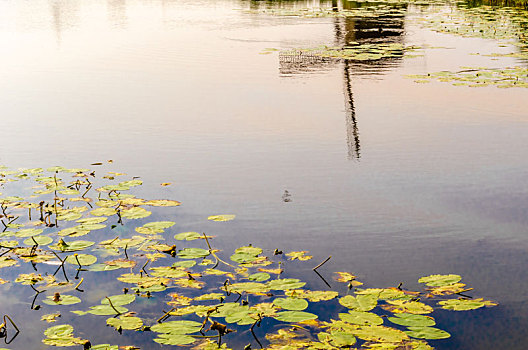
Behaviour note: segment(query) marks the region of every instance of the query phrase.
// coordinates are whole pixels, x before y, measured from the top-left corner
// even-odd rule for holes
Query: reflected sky
[[[527,93],[524,89],[466,88],[437,83],[418,85],[402,75],[457,68],[464,65],[514,65],[514,59],[494,61],[489,57],[468,55],[477,51],[484,53],[509,51],[491,41],[448,36],[422,29],[414,22],[405,22],[398,35],[385,38],[415,45],[427,44],[446,49],[426,49],[421,57],[383,63],[364,73],[359,65],[335,61],[286,72],[278,53],[260,55],[265,48],[289,49],[349,42],[359,24],[332,18],[314,19],[286,18],[247,13],[242,10],[272,6],[270,2],[240,1],[47,0],[26,2],[9,0],[0,2],[0,96],[2,131],[0,163],[13,168],[58,165],[81,168],[96,161],[114,159],[114,170],[143,178],[148,196],[168,196],[184,202],[175,215],[179,230],[215,233],[219,245],[227,250],[244,243],[288,250],[311,250],[317,261],[334,256],[321,272],[329,281],[333,270],[351,270],[369,285],[394,286],[403,281],[412,288],[420,276],[435,273],[460,273],[477,294],[500,302],[502,306],[465,318],[446,315],[440,326],[453,332],[453,345],[436,344],[439,349],[496,349],[507,343],[509,349],[524,349],[524,335],[511,330],[511,325],[527,325],[524,304],[528,298],[528,276],[526,270],[528,192]],[[238,219],[227,227],[204,222],[208,214],[235,213]],[[309,271],[303,271],[312,288],[326,288],[323,282]],[[12,348],[25,350],[32,340],[24,335]],[[275,6],[311,6],[317,1],[285,2]],[[507,340],[496,338],[498,326],[510,335]],[[293,201],[284,203],[281,196],[288,189]],[[4,312],[14,312],[17,304],[14,300]],[[160,189],[161,182],[172,182],[174,186]]]

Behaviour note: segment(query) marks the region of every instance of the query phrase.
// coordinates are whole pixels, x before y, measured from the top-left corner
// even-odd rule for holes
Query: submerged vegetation
[[[399,286],[384,288],[364,288],[353,273],[345,271],[334,272],[334,278],[343,285],[344,293],[333,290],[318,271],[330,258],[313,267],[313,271],[328,285],[329,290],[309,290],[305,282],[295,276],[298,264],[310,263],[312,257],[305,251],[282,252],[278,249],[266,250],[249,244],[238,248],[232,253],[224,253],[215,246],[215,237],[209,233],[190,232],[168,233],[174,225],[170,208],[179,206],[181,202],[171,199],[142,199],[128,192],[143,184],[140,179],[120,180],[125,174],[111,172],[98,179],[94,170],[53,167],[46,171],[40,168],[12,170],[0,168],[0,187],[4,193],[0,197],[2,231],[0,241],[0,292],[30,288],[35,293],[30,306],[42,323],[58,323],[65,313],[104,322],[120,334],[141,333],[147,345],[151,340],[162,345],[191,346],[195,349],[228,349],[246,344],[245,350],[254,347],[273,349],[327,349],[350,348],[373,349],[433,349],[427,341],[450,338],[449,330],[438,329],[432,316],[437,309],[464,311],[497,305],[492,302],[467,295],[472,289],[461,283],[461,276],[453,274],[425,276],[417,281],[425,286],[422,291],[411,291]],[[75,327],[69,324],[52,325],[43,332],[42,344],[59,347],[82,346],[86,349],[140,349],[134,345],[97,344],[89,329],[78,327],[73,320]],[[4,317],[0,330],[7,343],[16,344],[16,335],[27,330],[17,322],[17,314]],[[206,218],[221,225],[235,219],[235,215],[220,213]],[[90,293],[113,290],[93,304]],[[116,278],[113,283],[101,284],[109,275]],[[141,300],[150,300],[147,309]],[[121,343],[130,343],[125,337]]]

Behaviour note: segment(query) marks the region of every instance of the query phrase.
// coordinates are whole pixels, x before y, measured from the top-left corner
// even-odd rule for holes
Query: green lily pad
[[[354,324],[361,325],[379,325],[383,324],[383,319],[379,316],[373,313],[361,311],[350,310],[349,313],[340,313],[339,316],[343,321]]]
[[[81,302],[81,299],[75,296],[67,295],[60,295],[59,300],[55,301],[54,300],[54,296],[49,296],[45,299],[42,301],[46,304],[51,305],[71,305],[76,304]]]
[[[48,337],[66,337],[72,335],[74,330],[72,326],[67,324],[65,325],[59,325],[50,327],[44,331],[44,335]]]
[[[114,305],[115,309],[115,310],[109,304],[107,305],[98,305],[90,307],[88,311],[85,313],[95,314],[93,315],[107,316],[126,313],[128,309],[124,307]],[[118,312],[115,311],[117,310]]]
[[[101,207],[91,211],[90,213],[95,216],[111,216],[116,214],[117,212],[114,208],[108,207]]]
[[[232,255],[231,255],[230,259],[240,264],[252,262],[258,259],[257,258],[255,255],[254,255],[246,253],[236,253]]]
[[[415,314],[403,313],[398,313],[394,315],[396,317],[389,317],[388,320],[396,324],[409,327],[425,327],[434,326],[436,323],[432,317]]]
[[[364,295],[357,295],[357,297],[350,295],[345,296],[339,299],[339,303],[347,308],[359,311],[369,311],[376,307],[378,300],[376,296],[369,294]]]
[[[307,283],[303,282],[302,283],[299,279],[295,279],[288,278],[284,279],[272,280],[266,283],[270,290],[284,290],[301,288]]]
[[[41,234],[43,231],[43,229],[27,228],[29,229],[23,229],[16,232],[15,235],[17,237],[22,237],[20,238],[35,236]]]
[[[106,217],[90,217],[88,218],[84,218],[76,220],[76,222],[84,225],[97,224],[104,222],[108,220]]]
[[[424,283],[428,286],[434,287],[439,286],[444,286],[453,284],[458,282],[461,280],[461,276],[453,274],[448,274],[450,275],[432,275],[425,277],[420,278],[418,281],[420,283]]]
[[[141,328],[143,326],[143,322],[140,318],[131,316],[119,316],[119,318],[108,318],[106,322],[109,325],[119,330],[120,329],[133,330]]]
[[[25,239],[23,243],[26,245],[30,246],[35,245],[35,241],[38,245],[42,245],[41,246],[47,245],[53,242],[53,240],[51,237],[45,236],[36,236],[32,237]]]
[[[92,241],[88,241],[78,240],[80,241],[75,241],[69,242],[59,241],[59,242],[49,246],[51,248],[55,250],[57,250],[65,252],[70,252],[82,250],[87,248],[93,245],[95,243]]]
[[[180,258],[187,259],[193,259],[202,258],[207,256],[211,253],[207,250],[200,248],[185,248],[177,253],[177,254]]]
[[[383,308],[390,311],[394,313],[400,313],[421,314],[427,314],[433,312],[433,308],[432,307],[421,302],[414,301],[400,300],[387,300],[388,305],[383,305]]]
[[[174,235],[176,236],[173,237],[178,240],[184,240],[189,241],[198,239],[202,237],[202,236],[200,233],[196,232],[185,232]]]
[[[445,339],[450,337],[450,334],[447,332],[436,328],[430,327],[408,327],[410,331],[405,331],[406,334],[414,338],[425,339]]]
[[[258,282],[262,282],[267,280],[271,277],[268,273],[262,272],[258,273],[256,273],[249,275],[248,279],[254,281]]]
[[[236,283],[232,284],[228,287],[230,291],[242,293],[242,292],[253,293],[264,293],[268,291],[269,291],[269,289],[265,284],[254,282],[247,282],[243,283]]]
[[[151,327],[151,330],[158,333],[179,334],[189,334],[197,332],[202,328],[202,324],[198,322],[185,320],[180,320],[178,321],[170,321],[156,324]]]
[[[438,302],[439,306],[441,304],[443,309],[458,311],[464,311],[477,309],[486,306],[492,306],[497,304],[485,301],[482,299],[449,299],[451,300],[446,300]]]
[[[94,264],[97,260],[98,259],[94,256],[89,254],[78,254],[74,255],[70,255],[64,260],[68,263],[76,265],[88,266]]]
[[[372,325],[367,325],[363,326],[356,326],[353,331],[355,336],[361,339],[369,341],[382,342],[391,343],[389,342],[397,343],[408,339],[408,335],[401,331],[397,329],[382,326]]]
[[[112,302],[112,305],[116,306],[120,306],[127,305],[135,301],[136,297],[132,294],[119,294],[121,295],[116,295],[108,297]],[[105,298],[101,300],[101,304],[104,305],[109,305],[109,302],[107,298]]]
[[[125,218],[132,219],[139,219],[147,217],[153,213],[141,207],[132,207],[134,208],[126,209],[121,211],[121,216]]]
[[[82,217],[82,214],[77,212],[66,212],[68,213],[61,214],[57,216],[57,220],[64,221],[73,221],[78,219]]]
[[[190,336],[183,334],[175,334],[172,333],[168,334],[161,334],[156,338],[154,338],[154,341],[160,344],[167,345],[185,345],[190,344],[196,341],[196,339]]]
[[[308,303],[305,299],[291,298],[276,298],[273,302],[275,305],[288,310],[301,311],[307,308],[308,307]]]
[[[302,311],[284,311],[282,312],[278,312],[274,318],[280,321],[287,322],[295,323],[302,322],[310,320],[313,320],[318,318],[318,316],[314,314]]]

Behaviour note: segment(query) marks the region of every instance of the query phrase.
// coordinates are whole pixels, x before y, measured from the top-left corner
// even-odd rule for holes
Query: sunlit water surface
[[[528,271],[528,113],[528,92],[522,89],[468,88],[439,83],[417,84],[402,76],[473,65],[505,66],[515,61],[506,58],[499,62],[469,53],[501,52],[495,41],[440,35],[407,21],[397,42],[446,48],[425,50],[424,56],[365,68],[340,63],[287,65],[279,60],[279,53],[261,54],[265,48],[287,49],[340,43],[348,29],[344,20],[289,18],[247,13],[242,10],[269,7],[271,3],[242,1],[94,0],[5,1],[0,2],[0,100],[2,129],[0,163],[11,168],[49,166],[85,167],[96,161],[115,160],[104,169],[124,172],[144,179],[142,194],[149,197],[170,197],[184,203],[175,211],[176,231],[202,231],[216,235],[215,245],[229,251],[247,242],[269,249],[310,250],[315,264],[332,254],[332,259],[319,271],[331,281],[332,271],[351,271],[369,286],[386,287],[403,283],[410,288],[418,288],[417,278],[434,273],[458,273],[476,290],[475,295],[498,301],[499,307],[465,313],[438,314],[439,327],[452,333],[452,339],[432,343],[439,349],[524,349],[527,329]],[[38,312],[29,310],[32,294],[17,299],[2,285],[1,313],[18,314],[29,328],[10,345],[10,349],[39,349],[45,324],[32,322]],[[87,323],[83,327],[96,327],[100,342],[123,342],[112,329]],[[208,214],[236,213],[236,221],[220,225],[206,221]],[[315,290],[328,288],[308,267],[301,275]],[[283,5],[303,7],[317,2],[307,1]],[[133,335],[125,344],[142,342],[140,335]],[[291,203],[281,200],[285,189],[292,195]],[[159,187],[161,182],[172,182],[170,187]],[[116,283],[113,275],[103,282]],[[145,348],[158,348],[151,341]]]

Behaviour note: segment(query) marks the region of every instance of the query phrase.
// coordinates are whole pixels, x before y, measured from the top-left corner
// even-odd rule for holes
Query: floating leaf
[[[186,259],[191,259],[202,258],[207,256],[211,253],[207,250],[199,248],[186,248],[178,252],[178,256],[181,258]]]
[[[91,246],[95,243],[91,241],[83,241],[83,240],[68,242],[67,243],[61,240],[57,243],[49,246],[51,248],[55,250],[59,250],[65,252],[71,252],[85,249]]]
[[[181,205],[181,203],[177,201],[173,200],[151,200],[147,201],[143,204],[158,207],[162,207],[177,206]]]
[[[127,305],[135,301],[136,297],[132,294],[119,294],[121,295],[116,295],[108,297],[112,302],[112,305],[116,306],[120,306]],[[105,298],[101,300],[101,304],[105,305],[109,305],[109,302],[107,298]]]
[[[103,207],[92,210],[90,213],[95,216],[111,216],[116,214],[117,212],[114,208],[108,207]]]
[[[402,313],[421,314],[425,314],[433,312],[433,308],[432,307],[421,302],[414,301],[400,300],[387,300],[388,304],[381,306],[386,310],[390,311],[394,313]]]
[[[76,304],[81,302],[81,299],[75,296],[69,295],[60,295],[60,297],[58,298],[54,296],[48,296],[45,300],[44,298],[43,302],[49,305],[71,305]]]
[[[332,291],[319,291],[299,290],[291,290],[286,292],[286,295],[294,297],[305,298],[312,302],[316,302],[330,300],[339,296],[338,292]]]
[[[313,258],[313,256],[308,255],[304,255],[309,252],[307,251],[293,251],[291,252],[286,254],[286,256],[288,256],[290,260],[295,260],[297,259],[301,261],[309,260]]]
[[[196,232],[182,232],[184,233],[180,233],[174,236],[175,239],[180,240],[185,240],[189,241],[198,239],[202,237],[202,236],[200,233]]]
[[[237,216],[233,215],[213,215],[208,217],[208,220],[220,222],[223,222],[232,220]]]
[[[268,282],[267,281],[267,286],[272,290],[281,290],[296,289],[301,288],[307,283],[303,282],[302,283],[299,279],[295,279],[287,278],[286,279],[272,280]]]
[[[271,276],[267,273],[262,272],[258,273],[255,273],[251,275],[249,275],[248,279],[253,281],[262,282],[268,280]]]
[[[339,316],[343,321],[359,325],[379,325],[383,324],[383,319],[377,315],[373,313],[360,311],[350,310],[349,313],[340,313]]]
[[[405,292],[397,288],[371,288],[369,289],[360,289],[356,290],[356,294],[361,295],[372,295],[381,300],[407,299],[411,299],[411,297],[405,294]]]
[[[68,263],[77,265],[88,266],[94,264],[97,260],[98,259],[94,256],[89,254],[77,254],[73,255],[70,255],[66,257],[65,261]]]
[[[47,245],[53,242],[53,240],[51,237],[45,236],[35,236],[33,237],[32,237],[25,239],[23,243],[26,245],[31,245],[31,246],[36,244],[44,246],[45,245]]]
[[[297,323],[309,320],[312,320],[317,319],[318,316],[314,314],[302,311],[285,311],[277,313],[277,315],[273,317],[279,321]]]
[[[108,318],[106,322],[107,324],[108,325],[113,327],[119,330],[120,329],[133,330],[141,328],[143,326],[143,322],[140,318],[131,316],[119,316],[119,318]]]
[[[273,302],[275,305],[288,310],[302,311],[308,307],[308,303],[305,299],[293,298],[276,298]]]
[[[337,280],[338,281],[347,283],[355,280],[356,278],[356,276],[351,274],[352,273],[344,272],[334,272],[338,275]]]
[[[461,276],[452,274],[448,274],[450,275],[432,275],[425,277],[420,278],[418,281],[420,283],[424,283],[429,286],[435,287],[436,286],[444,286],[453,284],[458,282],[461,280]]]
[[[477,309],[486,306],[494,306],[498,304],[492,302],[484,300],[480,298],[478,299],[454,299],[446,300],[438,302],[439,306],[441,304],[443,309],[458,311],[464,311]]]
[[[369,311],[373,309],[373,308],[377,306],[377,302],[378,300],[376,296],[370,295],[359,295],[355,297],[351,295],[347,295],[339,299],[339,303],[347,308],[352,309],[359,311]]]
[[[353,330],[354,335],[359,338],[367,341],[386,342],[390,343],[391,342],[397,343],[408,339],[408,335],[401,331],[400,330],[382,326],[370,325],[364,326],[357,326]]]
[[[151,213],[151,212],[143,208],[139,207],[132,207],[134,208],[126,209],[121,211],[121,216],[125,218],[132,219],[138,219],[147,217],[152,214]]]
[[[175,334],[169,333],[171,334],[161,334],[156,338],[154,338],[154,341],[160,344],[167,345],[186,345],[195,342],[195,338],[192,337],[184,334]]]
[[[388,320],[396,324],[409,327],[426,327],[433,326],[436,324],[435,320],[431,317],[416,314],[402,313],[396,313],[393,317],[389,317]]]
[[[38,235],[42,233],[44,231],[41,229],[30,228],[28,229],[24,229],[20,230],[15,233],[15,236],[20,237],[29,237]]]
[[[41,320],[50,323],[56,322],[56,318],[60,317],[62,315],[59,313],[54,313],[52,314],[46,314],[42,316],[41,315]]]
[[[185,320],[181,320],[179,321],[170,321],[156,324],[151,327],[151,330],[158,333],[181,334],[189,334],[197,332],[202,328],[202,324],[198,322]]]
[[[113,315],[122,314],[128,311],[129,310],[124,307],[120,306],[115,306],[114,304],[114,308],[108,304],[109,305],[98,305],[90,307],[88,311],[85,313],[95,314],[93,315],[108,316]]]
[[[450,334],[447,332],[436,328],[430,327],[408,327],[410,331],[405,331],[406,334],[414,338],[427,339],[445,339],[450,337]]]

